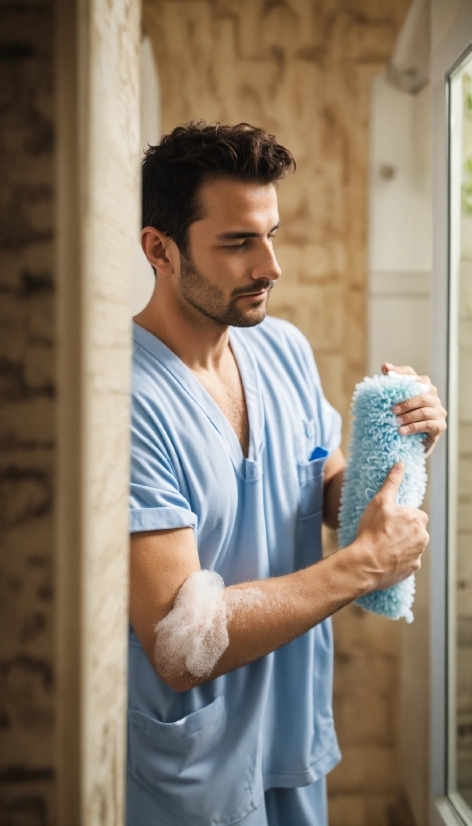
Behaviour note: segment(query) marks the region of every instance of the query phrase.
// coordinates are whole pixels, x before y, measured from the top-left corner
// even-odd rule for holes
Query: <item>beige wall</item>
[[[0,11],[1,50],[0,87],[2,114],[0,125],[0,388],[0,504],[0,629],[0,819],[6,823],[51,824],[53,819],[54,773],[53,555],[54,545],[53,523],[55,439],[55,355],[54,192],[54,103],[53,22],[52,3],[23,2],[19,4],[2,4]]]
[[[161,126],[164,131],[195,117],[226,122],[246,121],[266,127],[294,151],[299,171],[280,188],[280,211],[283,224],[275,246],[284,274],[271,298],[271,312],[293,321],[307,336],[313,346],[327,396],[346,419],[353,386],[366,373],[367,192],[371,80],[383,70],[409,5],[407,0],[339,0],[312,3],[305,0],[265,3],[260,0],[143,0],[143,24],[154,45],[161,91]],[[398,740],[399,656],[399,626],[350,606],[335,617],[336,653],[335,710],[344,760],[330,777],[331,826],[378,826],[410,823],[399,789]]]

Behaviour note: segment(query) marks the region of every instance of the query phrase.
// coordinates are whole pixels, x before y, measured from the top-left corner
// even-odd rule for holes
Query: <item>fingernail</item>
[[[401,408],[400,405],[395,405],[392,409],[392,411],[396,414],[401,412]]]
[[[408,426],[404,426],[399,428],[399,432],[403,435],[405,435],[409,433],[409,428]]]

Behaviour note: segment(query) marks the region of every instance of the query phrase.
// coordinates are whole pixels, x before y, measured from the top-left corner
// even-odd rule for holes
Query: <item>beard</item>
[[[267,312],[268,298],[275,282],[268,279],[260,279],[252,283],[250,287],[234,289],[229,299],[225,298],[223,291],[217,286],[209,282],[189,257],[180,255],[181,271],[179,285],[181,295],[190,305],[209,319],[224,326],[245,327],[255,326],[264,320]],[[244,310],[238,305],[238,298],[242,295],[248,295],[260,292],[262,290],[267,290],[267,294],[258,301],[254,303],[250,309]]]

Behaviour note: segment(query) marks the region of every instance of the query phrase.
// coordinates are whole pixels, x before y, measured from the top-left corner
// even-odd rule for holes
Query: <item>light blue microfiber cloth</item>
[[[399,424],[391,408],[396,404],[419,394],[426,388],[411,376],[390,373],[365,379],[356,386],[351,405],[351,440],[341,498],[338,539],[340,547],[345,547],[354,541],[360,519],[368,503],[384,483],[387,474],[394,464],[400,461],[404,463],[405,473],[397,497],[397,504],[419,508],[424,498],[427,481],[424,446],[425,434],[401,435],[398,430]],[[414,575],[386,590],[369,592],[356,601],[362,608],[393,619],[405,617],[407,622],[413,622],[412,606],[415,592],[415,579]]]

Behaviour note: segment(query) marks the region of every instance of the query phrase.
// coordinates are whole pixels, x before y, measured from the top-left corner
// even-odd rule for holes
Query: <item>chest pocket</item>
[[[319,455],[307,462],[298,464],[299,493],[300,515],[302,519],[310,517],[317,513],[322,511],[323,503],[323,487],[324,467],[328,453],[329,452],[321,448],[316,449],[323,452],[323,455]]]

